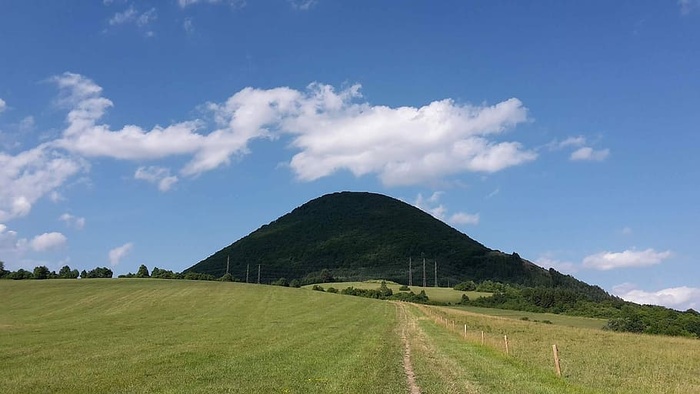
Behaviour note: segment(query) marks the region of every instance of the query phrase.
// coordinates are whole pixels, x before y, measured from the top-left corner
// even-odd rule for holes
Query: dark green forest
[[[426,284],[446,287],[466,280],[481,281],[488,280],[530,286],[577,288],[599,293],[601,297],[608,295],[602,289],[581,282],[570,276],[556,275],[522,258],[516,253],[505,253],[490,249],[423,211],[399,200],[379,194],[356,192],[341,192],[318,197],[217,252],[184,271],[201,273],[221,277],[229,265],[229,272],[236,278],[257,282],[259,268],[262,283],[270,283],[280,278],[301,280],[305,283],[316,283],[322,269],[331,270],[338,281],[350,281],[381,278],[401,283],[409,283],[409,259],[413,281],[417,285],[423,280],[423,262],[426,262]]]

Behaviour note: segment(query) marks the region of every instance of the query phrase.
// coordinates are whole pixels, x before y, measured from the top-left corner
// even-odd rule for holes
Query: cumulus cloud
[[[610,252],[606,251],[591,255],[584,258],[582,263],[584,267],[599,270],[609,270],[618,268],[637,267],[644,267],[658,264],[672,256],[672,252],[668,250],[662,252],[658,252],[650,248],[642,251],[632,250],[626,250],[622,252]]]
[[[1,98],[0,99],[0,113],[4,112],[7,106],[5,101]]]
[[[468,224],[475,225],[479,223],[479,214],[471,214],[463,212],[458,212],[453,214],[448,217],[448,211],[447,207],[439,202],[440,198],[445,192],[437,191],[430,196],[426,198],[421,194],[419,193],[413,203],[413,205],[440,220],[445,221],[453,225],[463,225]]]
[[[573,137],[569,137],[562,141],[557,140],[550,142],[547,146],[551,150],[560,150],[565,148],[574,147],[580,147],[586,144],[586,138],[583,136],[575,136]]]
[[[33,250],[38,251],[44,251],[61,247],[67,242],[67,238],[62,234],[58,232],[49,232],[51,233],[46,233],[36,236],[31,240],[30,245]]]
[[[133,248],[133,243],[130,242],[125,244],[118,247],[111,249],[108,254],[110,263],[113,267],[119,264],[121,260],[129,254]]]
[[[79,230],[84,228],[86,221],[84,217],[78,217],[67,213],[63,213],[59,218],[59,220],[64,222],[67,226],[72,228],[79,229]]]
[[[230,163],[231,157],[249,154],[248,143],[256,138],[276,139],[288,134],[292,139],[291,145],[301,151],[292,157],[289,166],[301,181],[312,181],[346,169],[358,176],[375,173],[386,185],[419,184],[462,172],[490,173],[535,160],[537,153],[523,148],[519,142],[495,141],[495,136],[527,120],[527,111],[519,100],[513,98],[491,106],[460,105],[449,99],[435,102],[419,108],[374,106],[360,100],[360,85],[353,85],[337,93],[332,86],[313,83],[304,92],[288,88],[258,89],[246,88],[236,93],[223,103],[207,103],[206,108],[215,119],[216,129],[206,134],[202,132],[206,125],[199,119],[146,130],[136,125],[128,125],[117,131],[97,122],[114,103],[101,96],[102,89],[91,80],[76,74],[66,73],[55,79],[62,91],[64,101],[74,103],[67,117],[68,125],[57,145],[72,152],[86,156],[102,156],[128,160],[157,159],[175,155],[191,155],[192,159],[179,171],[185,176],[194,176]]]
[[[158,185],[158,189],[164,192],[170,190],[173,185],[178,181],[178,177],[170,175],[170,170],[166,168],[153,166],[147,167],[139,167],[134,174],[134,179],[143,180]]]
[[[656,291],[646,291],[638,289],[635,285],[629,283],[625,283],[613,287],[613,294],[614,294],[626,300],[640,304],[660,305],[681,310],[685,310],[691,308],[697,310],[700,306],[700,288],[696,288],[684,286],[678,287],[668,288]]]
[[[33,204],[39,199],[59,187],[69,178],[87,167],[84,161],[50,148],[49,144],[43,144],[35,148],[20,153],[14,156],[0,152],[0,222],[27,215],[31,210]]]
[[[603,161],[609,156],[610,150],[608,149],[595,150],[590,147],[582,147],[571,153],[570,160],[575,161]]]

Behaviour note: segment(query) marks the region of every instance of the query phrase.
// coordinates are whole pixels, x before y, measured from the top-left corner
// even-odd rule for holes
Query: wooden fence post
[[[509,350],[508,341],[507,335],[504,335],[505,348],[507,356],[509,354]]]
[[[481,345],[484,345],[484,332],[482,329],[481,334]]]
[[[553,352],[555,367],[557,375],[557,376],[561,377],[561,372],[560,363],[557,346],[555,343],[553,346],[552,344],[553,350]]]
[[[464,324],[464,336],[466,340],[467,334],[467,326],[468,325]]]

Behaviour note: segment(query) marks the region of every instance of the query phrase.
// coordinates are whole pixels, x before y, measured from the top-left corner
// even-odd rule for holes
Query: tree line
[[[603,329],[615,331],[680,336],[700,338],[700,313],[692,309],[680,311],[660,306],[636,304],[611,295],[601,299],[596,292],[587,292],[583,289],[540,287],[526,287],[489,281],[485,281],[479,284],[472,282],[463,282],[453,287],[458,290],[474,290],[494,293],[490,296],[472,299],[463,299],[463,305],[525,311],[532,312],[541,312],[608,319]]]
[[[113,272],[109,268],[103,267],[98,267],[88,271],[84,270],[80,272],[76,269],[72,269],[67,265],[63,266],[58,272],[52,271],[47,267],[43,265],[37,266],[31,271],[26,270],[21,268],[15,271],[9,271],[4,269],[4,263],[0,260],[0,279],[19,280],[36,279],[34,280],[55,279],[67,279],[88,278],[112,278]]]

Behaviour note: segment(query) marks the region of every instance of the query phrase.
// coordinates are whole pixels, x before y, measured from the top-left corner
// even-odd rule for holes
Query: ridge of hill
[[[261,284],[282,278],[312,281],[321,277],[321,271],[328,270],[336,279],[347,281],[381,278],[407,284],[412,280],[415,285],[423,281],[425,259],[426,285],[434,285],[447,286],[468,280],[479,282],[488,280],[517,285],[555,287],[580,291],[601,299],[610,297],[605,291],[553,270],[546,270],[522,258],[516,253],[508,254],[489,248],[416,207],[394,198],[375,193],[346,191],[328,194],[310,201],[220,250],[184,271],[210,274],[219,277],[225,273],[228,265],[230,274],[241,280],[257,281],[259,272]],[[412,264],[409,276],[409,259]]]

